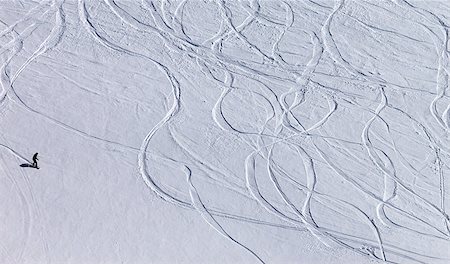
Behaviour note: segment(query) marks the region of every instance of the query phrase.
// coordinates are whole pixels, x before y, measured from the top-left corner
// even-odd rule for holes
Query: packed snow
[[[449,53],[450,1],[362,0],[177,0],[0,0],[0,263],[390,263],[450,263],[450,124]]]

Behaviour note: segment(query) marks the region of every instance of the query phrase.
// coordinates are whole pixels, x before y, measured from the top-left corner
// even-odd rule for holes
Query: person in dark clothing
[[[39,169],[38,164],[37,166],[38,157],[37,159],[38,153],[35,153],[32,158],[33,161],[32,166],[34,168]]]

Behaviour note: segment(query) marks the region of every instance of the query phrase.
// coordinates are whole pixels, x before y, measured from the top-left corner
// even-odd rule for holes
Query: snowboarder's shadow
[[[28,163],[23,163],[25,164],[20,164],[20,167],[29,167],[34,168],[34,166],[33,165]]]

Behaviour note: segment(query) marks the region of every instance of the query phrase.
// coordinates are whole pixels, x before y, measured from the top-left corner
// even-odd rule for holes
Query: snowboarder
[[[32,158],[33,161],[32,166],[34,168],[39,169],[38,164],[37,166],[38,157],[37,159],[38,153],[35,153]]]

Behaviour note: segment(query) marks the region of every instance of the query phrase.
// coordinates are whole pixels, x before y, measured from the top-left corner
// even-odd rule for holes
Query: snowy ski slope
[[[450,263],[450,125],[449,52],[450,1],[401,0],[87,0],[1,0],[0,9],[0,263]],[[37,151],[40,169],[19,166],[29,162]]]

